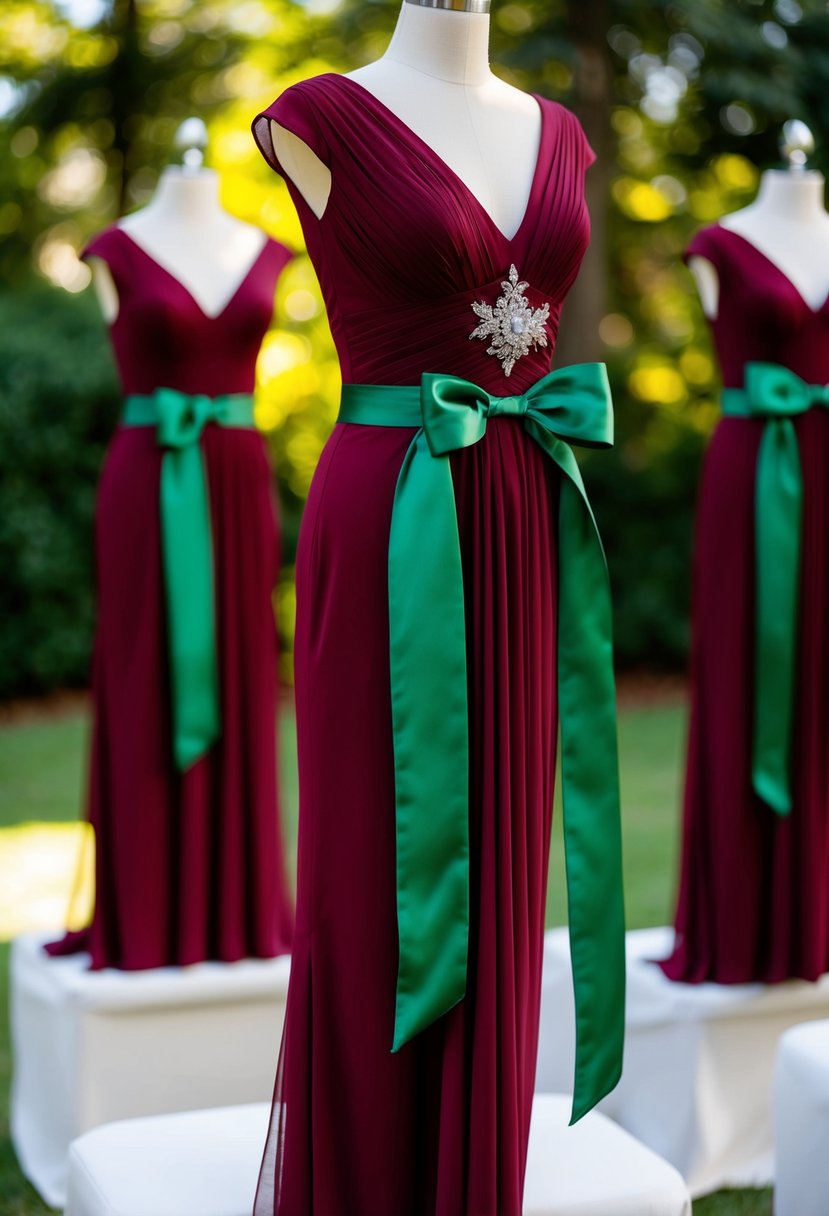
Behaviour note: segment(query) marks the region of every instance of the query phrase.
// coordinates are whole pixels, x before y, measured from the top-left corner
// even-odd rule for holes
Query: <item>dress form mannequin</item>
[[[268,164],[288,186],[322,290],[344,383],[339,419],[319,458],[298,543],[296,675],[302,816],[297,943],[269,1138],[254,1207],[257,1216],[347,1216],[389,1213],[521,1216],[537,1046],[547,864],[558,713],[557,592],[567,558],[559,558],[560,483],[522,419],[522,394],[546,392],[561,309],[590,237],[583,176],[595,156],[577,118],[558,103],[521,93],[496,80],[488,68],[486,4],[476,0],[405,0],[389,52],[351,77],[325,71],[290,85],[252,119],[252,135]],[[422,610],[397,593],[392,570],[414,570],[419,590],[427,589],[425,554],[438,554],[442,521],[428,522],[440,495],[425,483],[410,535],[422,538],[423,554],[397,561],[394,509],[417,453],[422,472],[440,476],[459,542],[437,556],[437,568],[455,571],[457,631],[466,655],[445,689],[471,690],[454,740],[439,738],[452,715],[444,712],[411,765],[402,755],[397,674],[410,659],[421,674],[448,676],[451,663],[419,646],[449,614],[447,593],[427,591]],[[466,939],[457,966],[437,963],[426,982],[406,977],[410,924],[424,942],[426,917],[415,913],[406,888],[405,784],[423,800],[424,859],[437,856],[438,829],[429,804],[458,808],[457,824],[467,841],[445,871],[415,882],[434,914],[432,948]],[[623,1027],[621,899],[609,897],[618,881],[597,883],[597,911],[584,914],[585,937],[610,927],[619,944],[605,951],[579,993],[615,968],[619,978],[602,993],[609,1030],[592,1028],[603,1057],[597,1091],[612,1087]],[[474,432],[472,411],[451,407],[469,446],[435,462],[430,455],[431,398],[459,380],[489,396],[489,430]],[[465,924],[444,913],[443,878],[460,858],[467,892],[453,905]],[[433,779],[439,756],[447,765],[432,794],[413,766],[427,757]],[[398,635],[389,591],[414,624],[411,639]],[[451,698],[437,689],[423,698],[424,723]],[[431,1000],[433,1010],[406,1022],[408,997]],[[465,972],[464,992],[430,997]],[[614,829],[588,833],[602,847],[617,840]],[[589,781],[615,801],[615,779]]]
[[[824,695],[829,671],[829,634],[826,617],[829,570],[825,558],[825,487],[829,481],[829,419],[820,390],[829,380],[829,219],[823,207],[823,177],[802,167],[813,143],[802,123],[785,123],[783,152],[789,168],[763,173],[755,203],[695,232],[687,252],[711,327],[711,339],[722,383],[722,415],[713,430],[702,465],[694,537],[689,737],[684,782],[684,825],[673,951],[661,964],[669,979],[683,983],[766,984],[817,977],[829,970],[829,920],[825,914],[827,773],[823,743],[829,731]]]
[[[491,71],[488,55],[490,21],[487,3],[476,0],[455,0],[453,9],[427,7],[419,0],[404,0],[391,43],[382,58],[348,74],[392,111],[448,165],[478,199],[505,236],[511,237],[519,227],[527,205],[540,145],[541,117],[537,100],[500,80]],[[331,172],[300,139],[271,120],[272,139],[279,159],[318,218],[323,215],[331,184]]]
[[[829,216],[824,207],[824,178],[818,171],[804,169],[805,149],[811,150],[811,135],[802,123],[790,123],[784,136],[783,149],[790,165],[785,170],[769,170],[763,173],[757,198],[748,206],[723,218],[719,226],[732,230],[750,242],[786,276],[812,309],[821,308],[829,294]],[[689,267],[695,279],[705,314],[711,320],[716,319],[719,299],[719,284],[716,270],[708,259],[696,255],[689,259]]]
[[[161,174],[155,194],[147,206],[119,221],[119,225],[145,252],[183,285],[207,316],[219,315],[260,252],[267,238],[262,231],[231,216],[220,205],[218,174],[202,165],[202,150],[206,143],[206,131],[200,119],[187,119],[176,135],[176,146],[184,149],[184,165],[169,165]],[[111,325],[118,315],[119,301],[116,287],[107,264],[101,258],[90,258],[95,289],[106,320]]]

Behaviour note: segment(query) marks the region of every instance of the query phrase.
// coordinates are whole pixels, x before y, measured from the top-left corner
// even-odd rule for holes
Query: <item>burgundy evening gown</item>
[[[160,536],[159,480],[162,455],[153,428],[120,426],[112,439],[100,481],[96,512],[97,622],[93,666],[94,719],[88,814],[96,840],[95,905],[91,926],[50,947],[52,953],[89,950],[93,969],[115,967],[130,970],[277,955],[290,950],[293,914],[284,870],[279,821],[275,743],[277,647],[271,597],[278,573],[280,541],[276,503],[264,438],[253,429],[230,429],[209,422],[200,438],[208,482],[215,576],[216,636],[222,732],[218,742],[185,772],[177,771],[172,755],[167,633]],[[272,314],[276,280],[292,254],[269,238],[219,316],[207,316],[187,289],[120,228],[115,225],[92,240],[84,253],[107,261],[121,301],[111,335],[125,395],[150,394],[159,386],[212,396],[253,392],[257,355]]]
[[[536,1062],[542,953],[557,730],[556,657],[557,585],[556,526],[560,473],[509,418],[495,418],[480,443],[451,456],[466,592],[470,722],[470,955],[466,998],[395,1054],[391,1053],[398,954],[387,569],[390,521],[396,480],[413,432],[405,427],[336,425],[321,457],[303,519],[297,563],[296,677],[300,789],[297,919],[286,1025],[280,1054],[273,1117],[255,1205],[261,1216],[520,1216]],[[253,124],[257,141],[270,166],[282,173],[270,139],[269,118],[297,134],[332,171],[332,191],[320,221],[287,178],[323,292],[345,382],[413,386],[428,369],[453,373],[498,394],[506,390],[501,366],[471,334],[474,300],[495,300],[511,264],[516,264],[532,305],[550,304],[549,344],[517,362],[506,391],[520,393],[548,372],[562,303],[577,274],[589,237],[582,176],[593,157],[577,119],[559,104],[541,98],[542,137],[528,205],[517,233],[509,240],[449,166],[383,103],[349,77],[327,73],[288,88]]]
[[[813,980],[829,970],[829,531],[829,411],[815,407],[795,419],[804,490],[793,740],[791,767],[792,807],[789,817],[781,818],[753,792],[751,774],[754,681],[755,601],[755,491],[758,451],[764,423],[758,418],[722,417],[705,458],[698,507],[694,564],[691,718],[685,789],[684,832],[674,951],[661,967],[670,978],[690,982],[777,982],[796,977]],[[813,386],[829,382],[829,297],[817,310],[810,307],[784,273],[746,238],[717,224],[696,234],[687,252],[710,260],[720,281],[719,312],[711,327],[726,388],[742,386],[744,366],[751,361],[781,364]]]

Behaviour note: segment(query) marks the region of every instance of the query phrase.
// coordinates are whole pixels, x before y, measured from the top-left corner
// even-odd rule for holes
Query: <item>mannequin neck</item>
[[[755,212],[787,222],[801,222],[825,217],[824,200],[824,178],[819,172],[811,170],[767,170],[762,174],[759,192],[752,208]]]
[[[489,64],[490,14],[428,8],[404,0],[390,44],[383,58],[446,82],[474,86],[484,84],[492,75]]]
[[[203,168],[193,169],[180,166],[169,166],[162,171],[155,193],[144,211],[161,220],[179,223],[183,221],[189,224],[206,224],[225,214],[219,200],[219,177],[213,170]]]

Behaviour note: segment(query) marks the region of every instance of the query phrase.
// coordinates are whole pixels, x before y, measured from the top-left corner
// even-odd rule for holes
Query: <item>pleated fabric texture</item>
[[[207,476],[212,524],[222,736],[208,754],[182,774],[173,763],[165,599],[162,570],[159,501],[161,454],[152,428],[119,427],[111,441],[99,485],[96,512],[97,615],[93,668],[94,719],[88,809],[96,840],[95,905],[91,926],[50,946],[53,955],[88,949],[93,969],[113,966],[127,970],[278,955],[290,949],[293,923],[292,901],[282,859],[275,748],[277,645],[271,602],[281,560],[278,514],[265,442],[257,432],[207,425],[201,440]],[[292,254],[269,239],[219,317],[208,317],[185,288],[117,226],[94,238],[85,253],[106,260],[118,289],[120,307],[111,334],[125,394],[146,394],[161,386],[212,396],[253,391],[256,356],[271,317],[276,280]]]
[[[780,818],[754,794],[751,781],[755,629],[755,501],[757,458],[763,427],[762,420],[725,417],[719,422],[706,455],[699,493],[693,573],[692,705],[685,784],[683,841],[674,951],[661,965],[669,978],[690,982],[780,982],[792,977],[814,980],[829,969],[829,635],[829,412],[817,407],[795,420],[804,484],[804,497],[792,778],[793,807],[789,818]],[[780,363],[812,385],[829,382],[829,298],[812,309],[781,269],[744,237],[717,224],[696,234],[686,254],[708,258],[719,274],[720,300],[713,335],[726,387],[741,387],[745,363],[753,361]]]
[[[469,984],[466,999],[396,1054],[391,1054],[397,962],[393,759],[389,692],[387,555],[393,494],[413,429],[338,424],[319,461],[302,525],[297,564],[296,682],[300,780],[297,922],[286,1023],[279,1060],[272,1122],[256,1199],[256,1216],[520,1216],[537,1048],[541,965],[557,732],[556,671],[558,473],[514,418],[494,418],[480,444],[450,456],[459,522],[467,616],[471,763],[471,898]],[[357,81],[327,73],[288,88],[253,124],[258,144],[273,168],[282,172],[270,141],[269,118],[299,135],[332,170],[332,193],[320,221],[288,181],[323,291],[345,382],[416,385],[426,370],[463,376],[498,394],[520,392],[548,371],[562,304],[589,240],[582,176],[593,155],[573,114],[541,98],[542,135],[526,216],[509,241],[451,169],[415,134]],[[508,381],[482,341],[470,341],[476,299],[494,304],[514,262],[533,306],[550,303],[549,346],[520,359]]]

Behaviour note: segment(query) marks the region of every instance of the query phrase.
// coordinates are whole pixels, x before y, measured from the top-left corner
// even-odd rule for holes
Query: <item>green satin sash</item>
[[[417,427],[398,476],[393,506],[388,558],[391,694],[396,795],[397,891],[399,958],[393,1050],[397,1050],[465,996],[469,926],[469,737],[463,577],[453,483],[448,453],[480,441],[492,416],[512,416],[562,471],[559,517],[558,689],[561,730],[564,821],[571,949],[576,1003],[577,1041],[573,1120],[577,1120],[615,1086],[621,1073],[625,992],[624,924],[615,707],[609,588],[603,548],[569,442],[600,447],[612,445],[612,407],[604,364],[582,364],[552,372],[522,394],[497,398],[472,383],[447,375],[424,374],[420,386],[343,385],[340,423]]]
[[[174,389],[160,388],[150,396],[128,396],[122,421],[125,427],[155,427],[158,446],[164,449],[161,466],[160,491],[161,532],[170,660],[174,757],[177,769],[184,771],[205,754],[222,733],[216,641],[212,531],[206,472],[199,440],[208,421],[227,427],[253,428],[253,398],[245,394],[214,397],[184,394]]]
[[[791,371],[777,364],[749,363],[745,369],[744,389],[724,389],[722,400],[723,413],[730,416],[760,418],[766,420],[758,454],[755,499],[756,599],[754,721],[752,751],[752,783],[757,795],[781,817],[791,814],[791,759],[796,671],[803,500],[802,469],[793,418],[818,405],[829,406],[829,386],[807,384]]]

